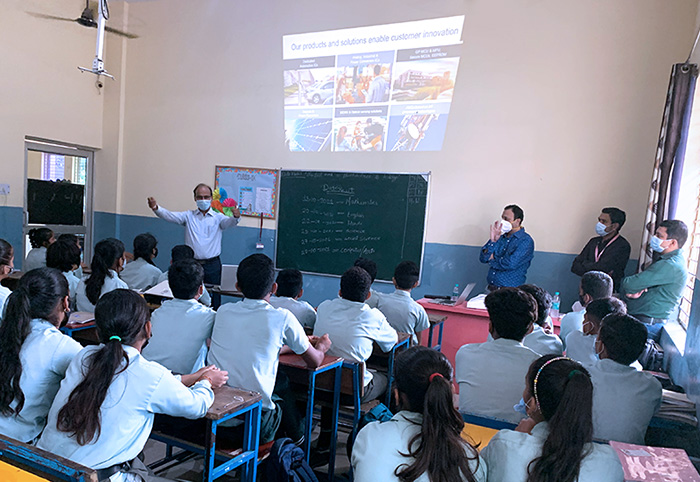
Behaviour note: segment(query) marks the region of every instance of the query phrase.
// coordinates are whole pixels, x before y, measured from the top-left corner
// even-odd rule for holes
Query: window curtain
[[[649,243],[660,222],[675,215],[675,213],[688,129],[696,80],[698,75],[698,68],[696,64],[687,63],[675,64],[672,68],[654,164],[653,172],[639,257],[638,271],[645,269],[654,259]]]

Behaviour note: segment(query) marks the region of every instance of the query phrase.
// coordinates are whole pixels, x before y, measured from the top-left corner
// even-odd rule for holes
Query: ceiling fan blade
[[[77,20],[78,19],[57,16],[34,12],[30,12],[28,11],[27,13],[32,16],[38,18],[56,20],[65,21],[76,22]]]
[[[124,37],[130,39],[134,39],[140,37],[137,35],[133,34],[115,29],[111,27],[105,26],[105,30],[116,35]]]

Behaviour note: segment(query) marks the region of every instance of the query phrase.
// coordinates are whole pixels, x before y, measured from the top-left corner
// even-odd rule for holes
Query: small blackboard
[[[85,186],[67,181],[50,181],[34,179],[28,179],[27,191],[28,209],[28,223],[33,224],[62,225],[83,225],[84,208]]]
[[[360,256],[374,260],[378,267],[377,279],[390,281],[395,267],[401,260],[412,260],[421,267],[429,181],[429,174],[405,174],[299,171],[281,170],[276,252],[276,266],[281,269],[295,268],[305,272],[334,275],[341,275]]]

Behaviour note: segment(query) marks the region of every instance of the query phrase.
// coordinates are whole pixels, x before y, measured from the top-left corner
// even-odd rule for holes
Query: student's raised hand
[[[490,240],[493,242],[497,242],[501,235],[501,224],[500,220],[498,220],[493,223],[490,227]]]
[[[515,429],[515,431],[530,434],[532,430],[537,423],[536,421],[529,417],[528,417],[521,420]]]
[[[153,210],[156,210],[158,207],[157,201],[152,197],[148,197],[147,199],[149,208]]]
[[[332,343],[327,333],[319,337],[318,336],[316,340],[313,344],[314,348],[324,353],[325,353],[331,348]]]

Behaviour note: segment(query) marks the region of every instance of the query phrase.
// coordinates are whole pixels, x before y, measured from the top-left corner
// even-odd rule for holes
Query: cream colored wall
[[[76,69],[77,65],[90,66],[94,53],[96,31],[65,22],[36,19],[25,12],[32,11],[55,15],[77,17],[80,12],[80,3],[75,1],[57,0],[50,2],[31,0],[5,0],[0,3],[0,162],[0,183],[10,183],[12,193],[1,201],[9,206],[22,207],[25,169],[24,146],[25,135],[92,147],[102,147],[102,131],[103,97],[94,86],[95,79],[92,75],[82,74]]]
[[[318,0],[268,2],[264,9],[259,1],[243,0],[237,2],[170,0],[130,3],[128,20],[143,37],[130,43],[126,64],[123,187],[119,213],[149,215],[145,199],[150,194],[171,209],[191,209],[190,189],[199,181],[212,182],[215,165],[370,171],[433,171],[427,242],[479,245],[487,238],[487,226],[507,203],[516,202],[526,210],[526,227],[535,237],[538,250],[575,253],[590,236],[601,206],[616,205],[628,211],[629,223],[624,232],[636,250],[671,63],[684,60],[692,42],[698,0],[616,0],[470,1],[423,2],[358,0],[346,9]],[[283,135],[281,37],[286,34],[428,18],[465,14],[464,44],[444,149],[435,153],[290,153],[285,149]]]

